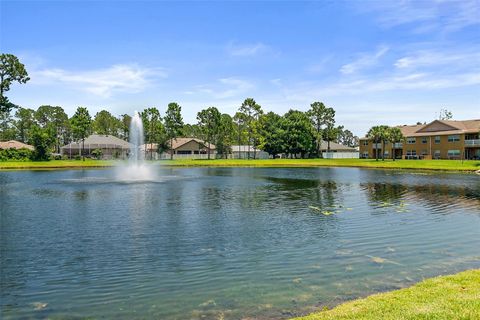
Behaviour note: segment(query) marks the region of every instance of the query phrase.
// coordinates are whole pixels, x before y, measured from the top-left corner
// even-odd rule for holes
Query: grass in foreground
[[[339,320],[356,319],[382,319],[386,320],[423,319],[480,319],[480,269],[461,272],[454,275],[437,277],[425,280],[411,287],[390,292],[377,294],[342,304],[331,310],[315,313],[306,317],[296,318],[296,320],[321,320],[334,319]]]
[[[390,160],[382,161],[377,161],[370,159],[273,159],[249,160],[227,159],[205,160],[189,160],[171,160],[153,161],[148,163],[168,166],[193,167],[203,166],[218,167],[356,167],[371,168],[394,169],[409,169],[432,170],[455,171],[473,171],[480,170],[480,161],[439,160],[402,160],[394,161]],[[107,167],[112,166],[123,161],[89,160],[84,161],[78,160],[57,160],[37,162],[32,161],[20,162],[7,161],[5,162],[0,162],[0,169],[25,169],[66,168],[74,168]]]

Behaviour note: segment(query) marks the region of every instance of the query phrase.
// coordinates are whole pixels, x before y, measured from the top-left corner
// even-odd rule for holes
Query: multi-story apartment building
[[[360,139],[360,156],[363,158],[375,158],[377,153],[380,159],[383,152],[386,159],[394,156],[398,159],[480,159],[480,119],[475,120],[456,121],[450,120],[436,120],[428,124],[399,126],[405,138],[404,141],[395,144],[387,143],[382,151],[382,143],[375,143],[365,137]]]

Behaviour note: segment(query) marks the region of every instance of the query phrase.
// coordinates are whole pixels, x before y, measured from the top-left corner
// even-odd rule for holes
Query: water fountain
[[[117,168],[117,172],[116,176],[118,180],[127,181],[139,181],[154,180],[154,176],[153,171],[149,165],[145,161],[144,153],[141,149],[144,144],[144,135],[142,119],[136,110],[131,120],[129,137],[130,149],[127,165],[123,164]]]

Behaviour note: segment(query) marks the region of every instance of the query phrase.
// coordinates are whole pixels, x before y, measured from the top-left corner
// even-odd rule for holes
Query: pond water
[[[404,287],[428,277],[480,267],[480,178],[474,175],[372,170],[349,168],[160,168],[156,179],[151,181],[121,182],[114,180],[115,170],[84,170],[0,172],[0,255],[0,303],[2,319],[46,318],[183,319],[283,319],[303,314],[371,293]]]

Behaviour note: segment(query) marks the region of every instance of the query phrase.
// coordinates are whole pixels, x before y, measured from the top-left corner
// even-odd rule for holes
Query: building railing
[[[470,140],[465,140],[465,146],[480,146],[480,139],[472,139]]]
[[[395,149],[399,149],[403,148],[403,143],[395,143],[394,146]]]

